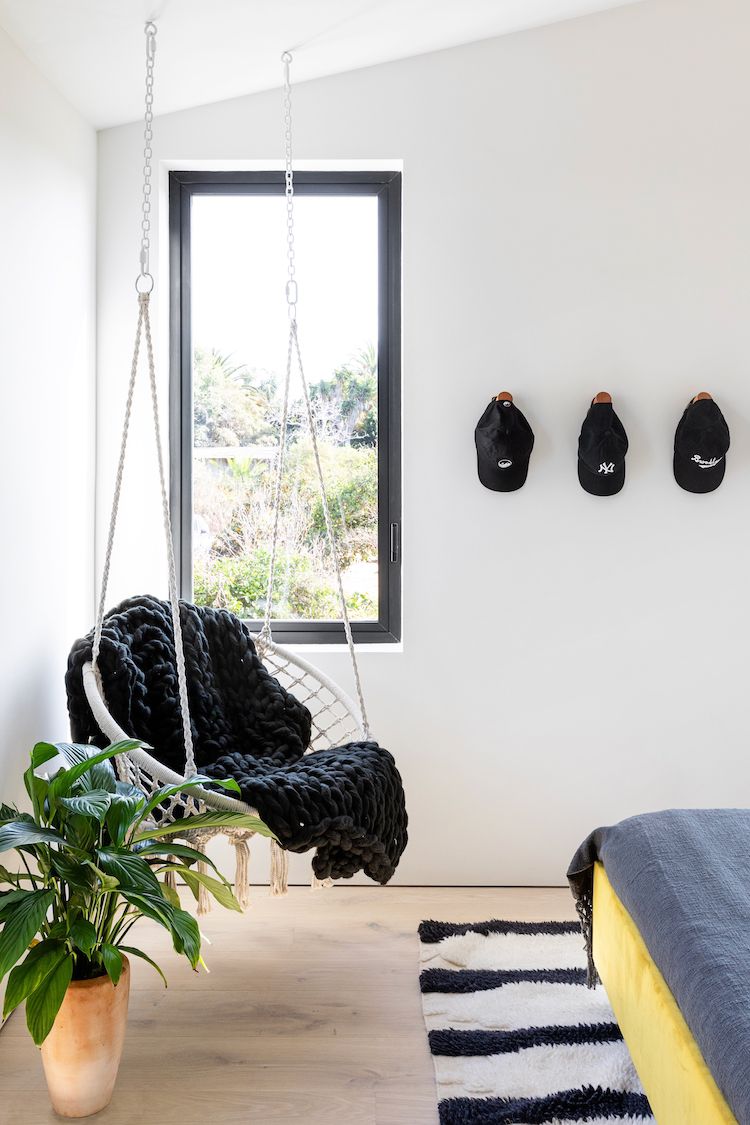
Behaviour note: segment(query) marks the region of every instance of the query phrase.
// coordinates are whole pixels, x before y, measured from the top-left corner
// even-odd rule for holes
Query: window
[[[198,604],[228,608],[258,628],[265,612],[271,539],[275,461],[279,442],[288,322],[286,303],[286,214],[283,173],[174,172],[170,173],[172,503],[182,595]],[[395,172],[295,173],[295,243],[301,349],[310,388],[348,608],[356,641],[392,641],[400,639],[400,174]],[[273,607],[274,637],[285,643],[343,641],[344,634],[300,384],[293,374]]]

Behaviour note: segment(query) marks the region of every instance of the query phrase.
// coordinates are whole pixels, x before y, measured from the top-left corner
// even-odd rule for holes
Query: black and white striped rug
[[[455,924],[426,921],[420,925],[421,967],[420,982],[425,1020],[435,1065],[441,1125],[604,1125],[654,1125],[654,1120],[603,988],[586,988],[585,954],[579,924],[571,922],[532,923],[497,921],[475,924]]]

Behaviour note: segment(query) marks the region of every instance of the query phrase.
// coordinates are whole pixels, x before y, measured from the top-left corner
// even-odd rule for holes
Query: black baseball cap
[[[693,398],[686,408],[676,429],[674,448],[674,474],[676,482],[684,489],[693,493],[706,493],[718,488],[724,477],[726,465],[726,454],[730,445],[729,429],[722,413],[717,404],[707,392],[702,392]]]
[[[625,457],[628,447],[628,439],[623,426],[613,408],[611,396],[606,392],[600,392],[593,400],[582,426],[578,448],[578,478],[584,490],[594,496],[612,496],[623,488],[625,477]]]
[[[488,404],[475,429],[475,438],[479,479],[484,486],[494,491],[509,492],[519,489],[526,481],[530,457],[534,443],[534,435],[528,422],[523,414],[513,403],[512,395],[508,392],[502,392]]]

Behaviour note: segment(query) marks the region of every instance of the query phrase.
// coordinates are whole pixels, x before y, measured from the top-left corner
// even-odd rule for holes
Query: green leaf
[[[220,778],[211,778],[210,781],[211,785],[217,785],[224,789],[241,796],[241,788],[236,779],[232,778],[218,779]]]
[[[120,950],[108,943],[103,943],[101,947],[101,953],[103,962],[108,975],[114,986],[117,986],[122,972],[123,964],[123,959]]]
[[[161,897],[161,885],[159,897],[122,891],[123,897],[140,911],[144,915],[156,921],[170,932],[175,950],[187,957],[193,968],[196,968],[200,958],[200,933],[195,919],[184,910],[174,908],[169,901]]]
[[[153,830],[137,834],[134,838],[134,842],[158,839],[174,834],[184,834],[186,831],[212,827],[234,827],[253,831],[261,835],[276,839],[275,835],[259,817],[251,814],[242,814],[226,811],[217,810],[162,825]]]
[[[113,757],[140,747],[141,743],[137,740],[127,740],[113,744],[101,751],[61,772],[55,777],[50,786],[50,800],[65,796],[70,792],[76,781],[80,778],[95,765],[101,762],[108,761]]]
[[[49,783],[43,778],[37,777],[32,767],[29,767],[23,776],[24,784],[26,790],[32,802],[34,816],[37,821],[41,819],[45,802],[49,789]]]
[[[83,782],[88,781],[89,785],[91,789],[101,789],[111,794],[116,791],[116,777],[115,772],[110,762],[106,761],[93,766],[87,772],[81,780]]]
[[[122,844],[129,828],[139,817],[140,812],[146,802],[145,793],[133,786],[118,782],[118,788],[111,798],[111,805],[106,818],[106,824],[113,843],[118,847]]]
[[[46,917],[49,908],[54,898],[54,892],[50,890],[41,890],[28,893],[24,899],[16,903],[15,907],[6,918],[0,938],[0,981],[20,958],[35,936]]]
[[[58,756],[60,752],[58,748],[55,744],[44,742],[40,742],[36,744],[31,752],[31,767],[34,771],[47,762]]]
[[[123,898],[140,912],[144,916],[149,918],[172,933],[171,916],[173,909],[170,903],[164,898],[161,892],[162,888],[159,886],[159,896],[144,895],[126,890],[121,891]],[[182,952],[181,948],[178,952]]]
[[[65,834],[69,842],[84,853],[90,853],[98,840],[99,834],[99,828],[96,821],[87,816],[69,813],[65,827]]]
[[[59,798],[59,804],[74,814],[93,818],[102,823],[110,807],[111,797],[107,791],[99,789],[91,790],[80,796],[65,797]]]
[[[145,961],[154,968],[161,977],[164,983],[164,986],[167,987],[167,980],[162,970],[157,963],[142,951],[134,947],[126,946],[123,945],[119,947],[121,951],[140,958]]]
[[[71,958],[65,957],[59,964],[41,983],[36,990],[28,996],[26,1004],[26,1019],[29,1030],[36,1045],[40,1046],[49,1033],[61,1006],[72,977],[73,963]]]
[[[92,750],[92,746],[85,744],[73,744],[65,742],[61,742],[54,744],[46,744],[53,746],[56,753],[64,759],[67,768],[86,760],[90,757]]]
[[[160,884],[147,862],[137,854],[128,851],[111,848],[97,851],[97,864],[105,873],[117,879],[121,890],[128,889],[137,893],[154,894],[160,894]]]
[[[176,784],[162,786],[153,792],[141,814],[141,819],[146,819],[162,802],[170,797],[199,786],[207,786],[213,784],[219,785],[223,788],[229,789],[240,794],[240,789],[235,779],[215,779],[201,774],[197,774]]]
[[[64,852],[51,850],[49,858],[52,867],[56,874],[66,882],[71,889],[87,892],[91,890],[94,884],[94,874],[88,866],[79,862]]]
[[[235,897],[229,885],[204,873],[177,867],[173,865],[168,870],[180,870],[183,878],[197,899],[199,885],[203,885],[223,907],[242,913],[242,908]]]
[[[32,948],[24,960],[10,972],[6,987],[3,1014],[4,1019],[34,991],[38,988],[49,974],[56,969],[61,960],[69,955],[63,943],[58,941],[43,941]]]
[[[115,793],[118,797],[125,798],[133,797],[142,799],[145,803],[146,797],[145,792],[138,787],[128,782],[123,782],[117,779],[116,784]]]
[[[0,851],[10,850],[21,846],[42,843],[52,843],[62,846],[68,846],[64,838],[51,829],[20,819],[4,823],[0,828]]]
[[[7,892],[3,892],[0,896],[0,922],[16,907],[14,906],[34,892],[23,889],[18,889]]]
[[[5,804],[0,804],[0,824],[4,823],[10,820],[14,820],[18,819],[20,815],[18,809]]]
[[[207,855],[186,845],[179,844],[174,841],[166,841],[147,844],[138,850],[138,854],[143,857],[150,856],[174,856],[178,858],[182,858],[191,863],[204,863],[220,874],[218,867]]]
[[[68,927],[65,921],[61,920],[48,925],[47,929],[48,940],[66,942],[68,935]]]
[[[181,909],[181,904],[177,890],[165,881],[160,881],[161,890],[164,897],[174,909]]]
[[[90,958],[92,951],[98,940],[98,934],[94,925],[89,921],[82,917],[78,917],[74,922],[70,928],[70,937],[74,944],[84,953],[87,958]]]
[[[90,859],[84,862],[96,875],[100,882],[102,891],[115,891],[119,886],[119,882],[117,878],[107,874],[102,870]]]
[[[184,910],[172,910],[172,921],[173,941],[178,952],[184,952],[194,969],[196,969],[200,959],[201,940],[198,925],[194,917]],[[179,937],[182,948],[178,949],[175,939],[175,934]]]

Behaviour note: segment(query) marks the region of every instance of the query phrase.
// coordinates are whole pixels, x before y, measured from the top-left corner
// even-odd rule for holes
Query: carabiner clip
[[[157,28],[155,23],[150,20],[146,22],[144,30],[147,40],[147,58],[151,60],[154,59],[156,47],[156,36]]]

